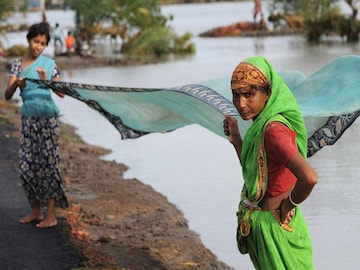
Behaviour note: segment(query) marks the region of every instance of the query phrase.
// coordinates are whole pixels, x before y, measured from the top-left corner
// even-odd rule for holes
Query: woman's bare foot
[[[35,221],[39,221],[43,220],[43,216],[40,212],[39,214],[32,213],[27,216],[20,219],[19,222],[23,224],[29,223]]]
[[[57,225],[57,219],[55,218],[56,219],[48,218],[48,217],[46,218],[37,224],[36,227],[41,228],[48,228],[53,227]]]

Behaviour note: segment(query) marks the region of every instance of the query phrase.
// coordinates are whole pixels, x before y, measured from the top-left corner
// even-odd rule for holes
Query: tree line
[[[214,0],[117,0],[63,0],[63,6],[76,11],[76,31],[79,36],[85,36],[90,42],[95,35],[109,35],[113,38],[121,38],[121,53],[132,55],[152,55],[158,57],[172,53],[194,53],[195,49],[191,32],[180,36],[169,26],[168,22],[175,19],[171,16],[166,18],[161,12],[161,4],[215,2]],[[309,42],[318,42],[322,35],[329,35],[336,34],[347,39],[347,42],[358,42],[360,25],[357,19],[357,8],[358,0],[272,0],[270,4],[272,13],[281,12],[300,15],[304,21],[304,31]],[[0,23],[4,24],[13,11],[26,9],[27,0],[0,0]],[[347,4],[353,12],[349,15],[343,14],[339,6],[342,2]],[[51,5],[51,0],[46,0],[46,9]]]

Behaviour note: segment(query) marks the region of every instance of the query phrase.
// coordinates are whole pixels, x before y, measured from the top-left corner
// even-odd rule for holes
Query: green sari
[[[304,121],[298,105],[293,95],[282,79],[267,60],[262,57],[255,57],[244,60],[263,72],[272,85],[271,94],[264,108],[249,128],[244,138],[241,159],[244,181],[241,201],[239,205],[238,217],[239,227],[237,234],[238,246],[241,253],[248,253],[256,269],[313,269],[311,240],[306,223],[299,207],[295,207],[295,216],[289,224],[294,231],[287,230],[280,225],[275,212],[269,211],[261,211],[257,204],[263,199],[267,186],[267,169],[266,154],[263,139],[264,131],[268,123],[279,120],[297,133],[296,142],[300,153],[306,159],[307,147],[307,136]]]

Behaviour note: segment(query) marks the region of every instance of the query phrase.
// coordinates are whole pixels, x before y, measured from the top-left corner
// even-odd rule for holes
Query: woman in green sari
[[[236,118],[226,115],[224,121],[224,132],[235,149],[242,165],[244,184],[238,211],[238,225],[237,236],[238,248],[242,254],[248,253],[256,269],[313,269],[312,248],[309,232],[299,206],[309,195],[317,181],[317,175],[315,171],[306,160],[307,146],[307,135],[301,112],[293,95],[282,79],[269,62],[264,57],[253,57],[245,60],[236,67],[231,77],[231,86],[233,97],[233,103],[244,121],[254,121],[242,140]]]

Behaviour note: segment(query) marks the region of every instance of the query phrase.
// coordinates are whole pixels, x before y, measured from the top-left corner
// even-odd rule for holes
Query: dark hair
[[[27,40],[29,40],[39,35],[46,35],[47,40],[47,44],[45,45],[48,45],[50,41],[50,28],[48,23],[46,22],[42,22],[31,25],[29,28],[26,36]]]
[[[250,88],[254,90],[259,90],[266,94],[269,94],[271,91],[271,85],[272,84],[268,83],[267,84],[262,86],[258,85],[250,85]]]

